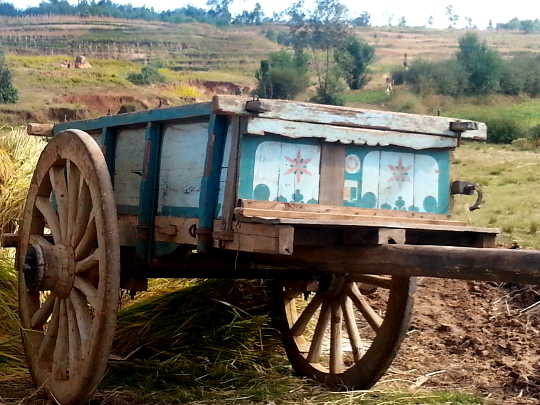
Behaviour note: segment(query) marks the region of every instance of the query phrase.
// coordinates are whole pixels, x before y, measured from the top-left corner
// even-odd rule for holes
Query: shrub
[[[18,91],[13,87],[11,77],[11,73],[7,65],[4,55],[0,53],[0,104],[9,104],[16,103],[18,99]]]
[[[487,142],[502,144],[510,144],[515,140],[521,138],[527,138],[528,132],[517,119],[506,117],[497,117],[485,121],[488,129],[487,135],[488,135]]]
[[[127,80],[131,82],[136,85],[147,85],[155,83],[163,83],[166,81],[165,77],[161,74],[159,72],[155,67],[151,66],[147,66],[142,68],[141,73],[132,73],[127,76]]]

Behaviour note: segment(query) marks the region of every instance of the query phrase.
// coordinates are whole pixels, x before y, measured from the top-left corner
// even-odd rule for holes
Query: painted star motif
[[[301,175],[305,174],[311,176],[310,170],[307,170],[307,165],[311,162],[312,158],[302,159],[300,150],[297,150],[296,158],[292,159],[293,158],[285,157],[285,158],[290,164],[290,168],[285,173],[285,175],[291,174],[295,174],[298,184],[301,180]]]
[[[388,168],[393,172],[393,176],[387,181],[390,182],[397,181],[400,191],[404,182],[412,182],[409,176],[409,171],[412,167],[412,165],[406,166],[408,167],[403,167],[402,160],[403,159],[399,158],[397,166],[389,165],[388,164]]]

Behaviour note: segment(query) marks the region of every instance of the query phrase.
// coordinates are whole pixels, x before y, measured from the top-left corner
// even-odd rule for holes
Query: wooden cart
[[[18,235],[4,236],[4,245],[17,246],[17,267],[20,277],[20,309],[26,358],[33,380],[62,405],[85,403],[93,394],[105,371],[113,338],[120,290],[145,291],[148,277],[270,278],[278,280],[282,338],[294,370],[336,388],[363,389],[371,387],[390,365],[404,337],[410,320],[416,276],[540,283],[538,253],[492,249],[498,229],[474,228],[450,219],[453,193],[475,194],[476,184],[450,181],[451,154],[462,138],[486,139],[486,125],[445,118],[216,95],[214,102],[103,117],[98,119],[57,124],[52,128],[29,125],[32,134],[52,136],[37,164]]]

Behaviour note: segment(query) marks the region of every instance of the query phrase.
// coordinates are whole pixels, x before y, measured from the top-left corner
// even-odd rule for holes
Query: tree
[[[471,29],[476,28],[477,28],[476,25],[473,24],[472,19],[473,18],[468,17],[464,17],[466,24],[465,28]]]
[[[450,22],[450,27],[455,29],[457,21],[459,20],[459,16],[455,14],[454,14],[452,5],[448,5],[445,13],[447,17]]]
[[[266,98],[279,99],[293,99],[299,94],[305,91],[309,85],[309,80],[307,74],[307,68],[308,64],[307,57],[303,52],[299,51],[292,53],[286,50],[282,50],[268,54],[268,59],[260,61],[260,69],[254,74],[259,83],[255,92],[259,96]]]
[[[351,33],[350,28],[345,18],[348,10],[337,0],[315,0],[316,8],[312,11],[304,9],[304,4],[301,0],[286,11],[289,16],[290,41],[295,50],[310,49],[313,56],[313,64],[317,77],[317,95],[312,101],[319,102],[343,102],[338,92],[343,92],[345,88],[338,85],[340,79],[339,70],[335,64],[335,53],[344,48]]]
[[[490,18],[489,23],[487,29],[491,30],[492,28],[493,30],[493,26],[492,21]]]
[[[485,41],[481,43],[476,33],[468,33],[459,39],[459,50],[457,54],[457,59],[463,66],[468,74],[468,93],[474,95],[487,94],[492,92],[498,90],[500,80],[502,65],[502,59],[498,53],[487,45]]]
[[[398,26],[403,27],[407,26],[406,25],[406,20],[404,16],[402,16],[398,21]]]
[[[147,85],[155,83],[165,83],[166,79],[158,70],[156,67],[150,65],[142,68],[141,73],[131,73],[127,76],[127,80],[137,85]]]
[[[212,7],[208,14],[215,18],[218,25],[226,25],[230,23],[231,19],[231,14],[229,10],[229,7],[233,0],[207,0],[206,6]]]
[[[370,20],[371,16],[367,11],[363,11],[360,15],[360,16],[356,18],[351,22],[355,25],[358,26],[370,26],[371,24]]]
[[[431,15],[428,20],[428,23],[430,27],[432,27],[434,23],[434,19],[432,15]]]
[[[11,73],[8,67],[3,53],[0,53],[0,104],[15,104],[18,100],[18,91],[13,87],[12,82]]]
[[[343,49],[336,51],[335,58],[345,77],[345,81],[351,90],[357,90],[362,88],[371,80],[370,71],[367,67],[374,61],[375,55],[375,48],[365,42],[360,40],[355,36],[351,36],[347,44]]]

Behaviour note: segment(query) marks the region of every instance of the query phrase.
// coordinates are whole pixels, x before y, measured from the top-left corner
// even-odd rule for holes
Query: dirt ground
[[[491,400],[487,403],[506,404],[540,404],[540,354],[539,333],[540,306],[534,306],[539,298],[538,288],[529,286],[440,279],[422,278],[419,282],[416,300],[414,317],[406,340],[397,359],[378,385],[382,388],[387,384],[407,382],[412,389],[461,390],[478,393]]]
[[[408,335],[395,362],[374,389],[384,390],[461,391],[478,394],[486,399],[486,404],[540,404],[540,311],[538,287],[509,284],[501,284],[440,279],[420,278],[417,290],[414,315]],[[28,376],[0,382],[0,405],[8,398],[16,401],[5,401],[10,404],[47,404],[44,396],[33,387]],[[109,403],[99,393],[94,403]]]

